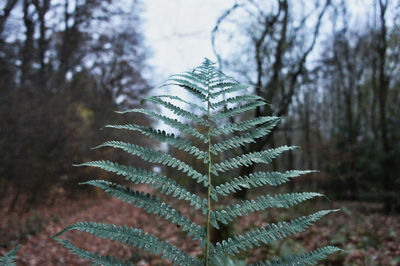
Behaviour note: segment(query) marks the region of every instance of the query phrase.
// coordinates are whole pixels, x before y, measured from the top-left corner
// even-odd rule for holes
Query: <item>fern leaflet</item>
[[[16,265],[16,254],[21,247],[21,245],[19,245],[10,251],[6,253],[2,256],[0,256],[0,265],[7,265],[12,266]]]
[[[262,262],[256,263],[256,265],[265,266],[279,266],[304,265],[312,265],[316,264],[321,260],[331,254],[342,250],[338,248],[331,246],[325,246],[327,247],[318,248],[317,250],[304,253],[300,254],[294,254],[282,257],[283,258],[275,258],[270,260],[266,262]]]

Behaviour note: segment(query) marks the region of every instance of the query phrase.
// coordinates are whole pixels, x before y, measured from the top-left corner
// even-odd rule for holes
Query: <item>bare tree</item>
[[[213,38],[214,50],[218,57],[222,68],[226,68],[231,71],[246,78],[248,82],[254,85],[256,94],[263,97],[273,104],[266,107],[258,107],[253,116],[257,117],[269,115],[280,116],[286,115],[292,102],[293,97],[299,89],[299,84],[307,69],[307,61],[316,44],[324,15],[330,4],[329,0],[321,6],[316,2],[313,9],[307,13],[294,12],[294,8],[299,8],[298,3],[286,0],[278,0],[273,3],[249,0],[238,5],[234,5],[229,12],[224,13],[218,21],[213,32]],[[248,41],[243,47],[250,48],[240,52],[236,50],[229,56],[223,55],[224,50],[219,50],[217,38],[224,22],[232,15],[233,11],[237,12],[242,11],[241,20],[237,23],[244,26],[236,25],[235,30],[242,31]],[[266,137],[241,149],[245,153],[263,149],[266,144],[271,141],[271,137]],[[245,167],[240,170],[240,176],[248,175],[254,167]],[[246,197],[246,191],[243,190],[235,195],[241,198]],[[315,19],[315,23],[311,29],[306,26],[310,23],[311,18]],[[254,76],[247,74],[252,71],[256,72]],[[237,56],[237,54],[248,55],[243,57]],[[238,40],[244,36],[235,36]]]
[[[384,198],[385,212],[392,212],[395,205],[395,202],[393,198],[395,192],[393,189],[395,186],[395,177],[392,171],[394,165],[391,144],[388,137],[387,106],[387,102],[389,86],[389,78],[386,71],[387,65],[387,29],[386,14],[389,2],[388,0],[378,0],[379,12],[379,26],[376,42],[376,58],[378,66],[377,81],[375,84],[375,92],[377,93],[379,112],[380,138],[381,136],[382,149],[385,154],[383,161],[384,175],[384,187],[386,191]]]
[[[9,2],[1,6],[0,32],[0,149],[5,155],[0,158],[0,180],[3,191],[13,192],[12,196],[8,196],[9,211],[13,211],[23,200],[28,204],[34,204],[43,198],[51,196],[52,188],[61,182],[68,183],[77,177],[80,171],[70,165],[74,162],[83,161],[85,156],[82,146],[93,146],[99,143],[103,135],[114,135],[110,130],[98,132],[99,127],[111,120],[116,120],[114,111],[120,108],[130,108],[138,104],[138,97],[146,93],[149,88],[147,81],[143,78],[142,71],[145,67],[146,51],[143,47],[142,36],[137,27],[140,23],[139,11],[140,3],[136,1],[120,3],[116,1],[74,1],[22,0]],[[152,122],[141,117],[134,117],[148,124]],[[10,29],[7,36],[1,32]],[[145,139],[138,137],[138,143]],[[0,195],[7,196],[7,192]]]

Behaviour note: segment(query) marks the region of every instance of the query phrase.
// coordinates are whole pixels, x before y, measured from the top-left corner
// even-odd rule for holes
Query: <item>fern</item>
[[[109,256],[102,256],[96,253],[90,252],[76,247],[72,244],[66,240],[60,239],[55,238],[55,240],[61,244],[61,245],[69,250],[74,254],[86,260],[93,262],[94,265],[115,266],[114,265],[124,266],[127,265],[132,265],[134,264],[127,263],[120,260],[116,258]]]
[[[340,249],[336,247],[330,246],[325,246],[314,251],[308,252],[301,254],[294,254],[286,256],[279,258],[275,258],[270,260],[266,262],[259,262],[255,265],[266,266],[279,266],[288,265],[286,266],[295,265],[308,265],[317,264],[317,262],[323,259],[327,256],[335,252],[340,251]]]
[[[20,245],[19,245],[10,251],[6,253],[2,256],[0,256],[0,265],[6,265],[11,266],[16,265],[16,261],[15,263],[16,258],[16,254],[20,248],[22,246]]]
[[[313,172],[308,170],[292,170],[284,172],[255,172],[245,176],[233,177],[224,183],[214,186],[217,176],[222,173],[257,164],[268,164],[282,153],[298,148],[294,146],[285,146],[224,158],[220,156],[228,151],[254,142],[270,133],[279,121],[278,117],[258,117],[233,123],[231,118],[266,104],[261,97],[247,94],[250,85],[241,84],[219,71],[212,62],[207,59],[201,65],[192,71],[170,76],[166,85],[176,85],[192,94],[199,101],[190,102],[173,95],[160,95],[144,99],[167,109],[185,120],[179,121],[145,109],[137,108],[118,113],[135,112],[150,116],[179,131],[179,135],[170,134],[153,128],[135,124],[117,125],[105,125],[106,128],[135,131],[157,141],[168,144],[203,162],[207,169],[206,174],[167,153],[154,149],[120,141],[108,141],[95,148],[102,148],[106,147],[120,149],[145,161],[174,168],[197,182],[208,191],[205,197],[189,191],[170,177],[154,172],[109,161],[93,161],[76,165],[96,167],[122,176],[133,184],[148,184],[159,192],[187,202],[198,212],[206,216],[206,224],[198,225],[172,206],[157,196],[134,190],[128,187],[102,180],[92,180],[82,183],[97,187],[115,197],[136,207],[144,209],[147,213],[175,224],[193,240],[200,240],[200,244],[204,249],[204,259],[193,257],[172,244],[138,228],[90,222],[79,222],[69,226],[55,236],[54,239],[78,256],[95,264],[110,265],[129,265],[129,263],[113,257],[103,256],[76,247],[71,243],[57,237],[68,231],[75,230],[88,233],[101,238],[112,240],[143,249],[151,253],[158,254],[177,265],[244,265],[245,261],[236,261],[230,257],[259,245],[286,238],[299,232],[305,231],[321,218],[336,210],[324,210],[288,221],[281,221],[243,232],[215,244],[210,243],[211,226],[218,229],[220,225],[234,222],[237,217],[249,215],[250,212],[260,212],[272,208],[288,208],[323,195],[311,192],[265,195],[213,210],[213,203],[218,201],[218,197],[225,197],[242,189],[250,189],[266,185],[277,186],[287,182],[296,177]],[[257,265],[293,265],[314,264],[340,249],[331,246],[327,246],[304,254],[295,254],[258,263]],[[185,138],[186,134],[194,137],[199,141],[193,142]],[[190,106],[192,111],[185,110],[182,106]],[[197,125],[206,130],[200,132]]]

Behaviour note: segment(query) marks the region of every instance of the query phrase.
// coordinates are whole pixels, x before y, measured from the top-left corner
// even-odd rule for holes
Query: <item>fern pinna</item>
[[[2,256],[0,256],[0,265],[3,265],[12,266],[16,265],[16,254],[21,247],[21,245],[19,245],[10,251],[6,253]]]
[[[276,186],[312,171],[262,172],[255,172],[245,176],[235,177],[217,186],[213,185],[221,173],[256,164],[267,164],[282,153],[297,148],[286,146],[224,158],[228,151],[255,141],[269,133],[280,122],[278,117],[260,117],[234,122],[231,118],[266,104],[261,97],[245,93],[251,86],[242,84],[220,72],[210,60],[206,60],[192,71],[170,76],[167,85],[175,85],[192,94],[198,100],[193,102],[186,101],[177,96],[163,95],[150,97],[146,99],[167,109],[191,122],[185,123],[146,109],[132,109],[120,113],[136,112],[144,114],[154,118],[179,131],[182,135],[181,137],[148,127],[135,124],[105,126],[110,128],[137,131],[157,141],[166,143],[193,156],[205,164],[207,171],[203,173],[171,155],[154,149],[120,141],[108,141],[97,147],[110,147],[123,150],[148,162],[160,164],[175,168],[194,180],[207,191],[207,197],[189,191],[171,178],[155,172],[123,165],[109,161],[93,161],[79,165],[97,167],[121,175],[134,184],[149,184],[160,192],[188,202],[196,210],[206,216],[206,222],[204,226],[195,223],[158,197],[143,193],[124,186],[101,180],[92,180],[85,183],[99,188],[120,199],[179,226],[179,228],[194,240],[200,240],[200,244],[204,249],[203,259],[193,257],[172,244],[158,238],[154,235],[137,228],[89,222],[79,222],[69,226],[53,237],[73,253],[96,264],[110,265],[129,264],[113,257],[103,256],[75,247],[68,241],[58,238],[64,232],[74,230],[85,232],[101,238],[114,240],[158,254],[177,265],[229,265],[231,257],[261,244],[268,244],[275,240],[284,239],[298,232],[306,231],[314,222],[334,210],[324,210],[288,221],[273,223],[239,234],[215,244],[210,242],[211,226],[219,230],[219,225],[228,223],[240,216],[274,207],[287,208],[321,195],[317,193],[293,193],[261,196],[213,211],[213,204],[221,197],[225,197],[241,189],[249,189],[265,185]],[[310,252],[258,262],[259,265],[294,265],[313,264],[339,249],[331,246],[326,246]],[[201,146],[183,137],[191,135]],[[188,111],[178,105],[190,106],[195,111]],[[200,132],[200,126],[206,129]]]

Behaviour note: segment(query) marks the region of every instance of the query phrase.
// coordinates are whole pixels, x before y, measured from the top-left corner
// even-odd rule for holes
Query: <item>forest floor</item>
[[[154,234],[159,238],[166,240],[195,256],[202,254],[198,241],[186,239],[184,234],[176,226],[146,213],[142,209],[136,208],[115,198],[100,198],[95,200],[85,199],[66,202],[47,208],[41,208],[17,215],[6,215],[0,211],[0,242],[0,253],[7,251],[21,241],[22,247],[18,253],[18,265],[89,265],[70,253],[59,244],[50,238],[65,227],[77,221],[92,221],[137,227]],[[334,204],[318,203],[313,202],[297,209],[296,213],[305,214],[317,209],[330,208],[341,208],[340,212],[333,213],[325,217],[305,233],[298,234],[288,240],[274,243],[266,247],[260,247],[239,256],[246,257],[248,263],[292,252],[300,252],[317,248],[327,244],[336,245],[345,251],[332,255],[319,265],[400,265],[400,216],[387,216],[379,213],[380,205],[355,202],[338,202]],[[136,265],[170,265],[159,256],[149,255],[145,252],[135,248],[125,246],[117,242],[104,240],[93,237],[86,233],[74,232],[68,232],[60,237],[70,241],[80,248],[97,252],[103,255],[111,255],[128,260]],[[287,220],[294,216],[285,210],[279,209],[273,209],[267,212],[260,213],[253,213],[249,216],[239,218],[231,229],[235,232],[241,232],[264,224],[268,221]],[[190,216],[194,221],[202,222],[201,218],[196,216],[189,208],[181,205],[180,208],[185,215]],[[176,207],[179,203],[175,201],[170,204]],[[146,191],[146,186],[141,189]]]

